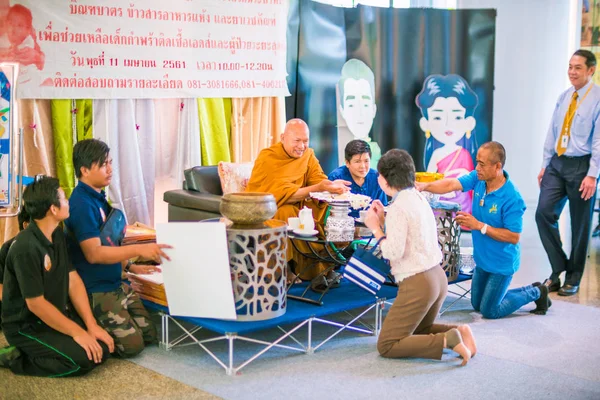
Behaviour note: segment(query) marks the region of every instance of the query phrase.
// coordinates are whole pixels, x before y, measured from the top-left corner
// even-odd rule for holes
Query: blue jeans
[[[503,275],[486,272],[480,268],[476,267],[474,271],[471,288],[471,303],[474,309],[482,314],[484,318],[491,319],[497,319],[509,315],[526,304],[539,299],[540,295],[540,290],[536,287],[530,285],[516,289],[507,290],[512,280],[513,275]]]

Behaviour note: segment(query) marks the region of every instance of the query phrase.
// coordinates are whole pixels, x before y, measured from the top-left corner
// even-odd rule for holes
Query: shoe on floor
[[[592,233],[592,237],[596,237],[600,236],[600,224],[598,224],[594,229]]]
[[[322,293],[326,292],[329,288],[328,281],[323,275],[319,275],[311,281],[310,288],[314,291],[318,293]]]
[[[550,279],[546,279],[543,283],[543,285],[548,287],[549,292],[554,292],[558,291],[561,287],[561,284],[559,279],[553,280],[549,278]]]
[[[327,275],[327,279],[328,285],[332,288],[340,287],[339,286],[343,275],[333,270],[330,270]]]
[[[333,270],[330,270],[327,275],[327,277],[320,275],[315,278],[311,281],[311,289],[318,293],[323,293],[330,289],[339,287],[343,275]]]
[[[530,312],[537,315],[545,315],[552,303],[549,297],[549,290],[547,286],[541,284],[537,285],[533,285],[538,287],[540,291],[540,296],[538,300],[535,300],[536,308]]]
[[[16,347],[12,346],[7,346],[9,347],[0,348],[0,367],[3,367],[8,368],[12,362],[14,360],[20,357],[21,353],[20,352]]]
[[[579,288],[579,285],[575,285],[565,284],[558,291],[558,295],[563,296],[570,296],[574,295],[578,292]]]

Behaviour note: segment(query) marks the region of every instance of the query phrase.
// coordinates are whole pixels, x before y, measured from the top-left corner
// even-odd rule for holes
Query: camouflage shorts
[[[129,286],[123,284],[115,292],[93,293],[89,296],[93,314],[100,325],[113,337],[117,354],[122,357],[131,357],[140,353],[148,343],[155,343],[157,339],[156,329],[150,318],[139,297]]]

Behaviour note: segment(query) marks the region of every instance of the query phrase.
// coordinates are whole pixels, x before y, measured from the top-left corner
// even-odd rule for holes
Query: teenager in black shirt
[[[4,243],[0,249],[0,331],[1,329],[2,320],[1,315],[1,303],[3,287],[3,280],[4,268],[9,249],[16,237],[13,237]],[[23,206],[18,216],[19,231],[21,231],[27,227],[30,221],[29,215]]]
[[[114,343],[109,334],[98,326],[92,314],[84,285],[69,261],[64,235],[58,224],[69,216],[69,204],[56,178],[42,177],[27,187],[23,195],[26,209],[32,219],[30,225],[17,236],[8,253],[4,275],[2,315],[4,333],[10,346],[0,350],[0,366],[8,367],[16,374],[52,377],[83,375],[105,360],[109,352],[114,351]],[[69,299],[78,315],[68,316],[66,306]]]

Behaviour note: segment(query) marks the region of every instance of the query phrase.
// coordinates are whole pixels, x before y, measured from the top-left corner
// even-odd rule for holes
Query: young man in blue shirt
[[[102,327],[106,329],[114,339],[116,352],[120,357],[132,357],[141,352],[146,344],[155,342],[157,337],[156,329],[137,294],[128,286],[122,283],[122,267],[134,273],[151,273],[159,270],[158,266],[132,265],[128,262],[131,258],[140,257],[160,263],[162,258],[169,259],[162,249],[169,246],[154,243],[125,246],[104,246],[100,240],[101,227],[108,217],[112,208],[108,203],[103,189],[109,185],[112,177],[112,161],[109,157],[109,148],[104,142],[94,139],[79,141],[73,148],[73,162],[79,183],[72,193],[69,202],[71,210],[70,216],[65,222],[65,230],[72,262],[81,276],[87,290],[94,315]]]
[[[350,193],[366,195],[370,197],[374,200],[379,199],[385,207],[388,202],[387,196],[378,184],[378,172],[370,168],[371,150],[370,146],[366,141],[357,139],[349,142],[345,148],[345,165],[337,168],[329,174],[328,179],[334,181],[339,179],[351,182]],[[349,216],[359,218],[359,210],[352,210]]]
[[[57,179],[43,176],[26,188],[23,195],[27,211],[31,217],[30,225],[17,235],[7,254],[4,274],[2,314],[4,332],[10,347],[0,349],[0,366],[10,368],[15,374],[48,377],[57,377],[83,375],[105,360],[114,349],[114,343],[109,334],[98,325],[91,311],[85,288],[78,274],[73,268],[68,256],[64,235],[58,224],[69,216],[69,205]],[[72,305],[71,310],[66,306],[69,301]]]
[[[472,214],[457,212],[456,221],[472,230],[475,267],[472,283],[471,302],[474,309],[480,311],[485,318],[494,319],[509,315],[530,302],[535,301],[536,307],[532,312],[543,316],[551,305],[548,288],[538,282],[521,288],[508,290],[513,276],[520,266],[520,234],[522,230],[523,215],[526,209],[525,204],[519,192],[503,169],[506,158],[505,148],[499,142],[487,142],[480,146],[477,155],[477,163],[475,171],[456,179],[449,178],[434,182],[416,184],[419,190],[440,194],[458,190],[466,191],[474,190]]]

